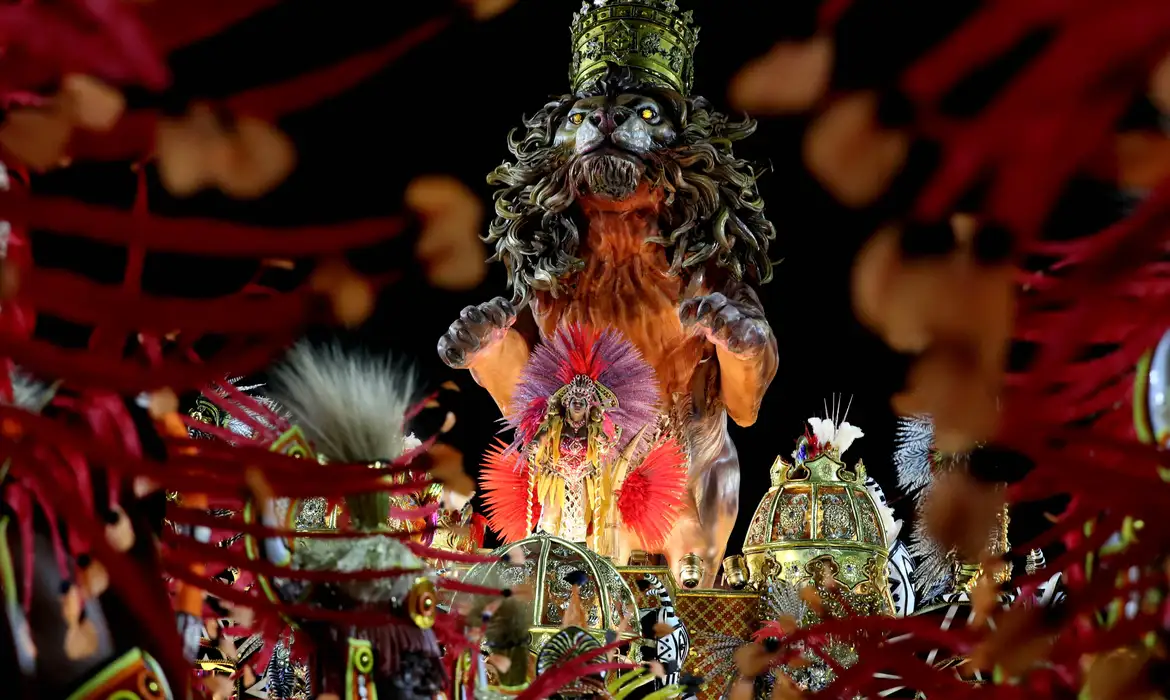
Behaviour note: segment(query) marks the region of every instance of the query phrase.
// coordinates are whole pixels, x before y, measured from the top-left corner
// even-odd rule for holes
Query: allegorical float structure
[[[497,212],[486,237],[508,269],[512,300],[500,298],[466,308],[438,342],[439,355],[449,366],[468,369],[511,421],[519,421],[513,406],[525,369],[558,335],[579,324],[622,335],[654,371],[660,402],[628,458],[630,474],[671,441],[683,449],[687,474],[680,511],[662,542],[646,543],[680,575],[686,558],[708,561],[702,585],[712,585],[738,512],[739,460],[727,428],[728,418],[745,427],[755,422],[760,403],[778,368],[777,344],[754,288],[772,278],[768,247],[775,234],[756,187],[757,168],[734,155],[733,144],[755,132],[755,121],[732,121],[692,91],[694,54],[699,32],[690,11],[681,11],[676,0],[611,0],[584,4],[571,20],[570,92],[542,107],[508,138],[512,159],[491,173]],[[516,323],[519,314],[532,315],[538,338],[522,334]],[[562,501],[567,513],[577,505],[569,490]]]
[[[711,564],[695,558],[686,563],[681,577],[640,550],[623,562],[591,552],[584,541],[576,543],[541,533],[494,550],[497,562],[466,568],[461,580],[479,585],[504,586],[531,591],[526,647],[534,655],[566,624],[585,631],[600,644],[615,643],[623,659],[662,663],[661,677],[651,685],[659,690],[676,686],[684,697],[714,700],[723,697],[736,674],[732,653],[780,619],[790,618],[800,627],[823,620],[863,615],[893,616],[907,612],[890,597],[891,580],[909,580],[910,573],[891,563],[891,552],[904,547],[897,537],[900,528],[882,494],[861,463],[848,467],[841,455],[862,432],[856,427],[827,418],[812,418],[790,461],[778,456],[772,468],[772,487],[757,506],[741,554]],[[805,663],[777,668],[807,690],[824,689],[835,677],[829,665],[810,651]],[[499,692],[514,692],[535,677],[512,674],[504,684],[498,671],[488,676]],[[847,667],[857,660],[849,644],[831,645],[832,663]],[[707,567],[721,572],[718,587],[698,587]],[[453,609],[468,609],[475,596],[456,595],[446,603]],[[490,669],[497,650],[485,641],[482,660]],[[757,693],[767,698],[773,678],[760,678]]]
[[[738,509],[739,464],[726,430],[727,418],[750,426],[777,367],[776,341],[753,289],[772,275],[766,247],[775,234],[756,191],[754,168],[733,155],[730,144],[753,133],[754,122],[733,123],[691,92],[698,27],[674,0],[612,0],[584,4],[572,21],[571,93],[546,105],[508,140],[515,161],[500,166],[488,180],[501,187],[488,237],[507,266],[514,296],[466,308],[439,343],[439,354],[451,367],[467,368],[496,401],[515,437],[491,451],[480,475],[490,524],[510,544],[496,552],[502,561],[470,570],[463,579],[481,585],[518,584],[533,591],[531,650],[535,653],[574,606],[586,605],[588,620],[573,623],[601,642],[621,643],[632,630],[641,640],[621,652],[663,663],[659,689],[700,675],[708,680],[687,684],[685,694],[717,699],[724,691],[714,667],[730,659],[731,644],[746,644],[761,623],[791,608],[784,596],[810,584],[819,591],[846,591],[843,606],[853,614],[895,614],[887,573],[895,527],[863,466],[846,467],[839,458],[861,431],[818,418],[790,464],[779,458],[773,471],[774,487],[760,504],[742,557],[723,558]],[[604,602],[605,585],[634,592],[638,621],[608,619],[622,597]],[[501,693],[533,679],[514,669],[514,658],[497,688]],[[524,336],[515,324],[519,312],[533,315],[538,337]],[[486,663],[499,656],[485,638]],[[806,686],[821,688],[830,677],[811,678]],[[452,610],[469,604],[456,596]]]

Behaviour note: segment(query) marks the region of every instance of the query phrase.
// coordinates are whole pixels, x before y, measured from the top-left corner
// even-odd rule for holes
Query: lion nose
[[[589,118],[591,122],[603,135],[607,136],[611,134],[624,123],[628,116],[627,111],[622,109],[601,108],[592,113]]]

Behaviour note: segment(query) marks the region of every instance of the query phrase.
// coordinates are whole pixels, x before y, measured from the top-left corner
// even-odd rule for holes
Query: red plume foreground
[[[389,240],[407,228],[408,216],[296,228],[262,228],[209,219],[174,219],[152,213],[147,195],[156,180],[178,197],[213,188],[239,199],[255,198],[277,188],[297,165],[292,141],[272,123],[341,94],[439,33],[465,8],[445,7],[382,45],[324,68],[235,95],[182,95],[179,117],[171,111],[183,86],[170,85],[169,55],[278,4],[272,0],[143,3],[69,0],[9,4],[0,9],[0,97],[5,116],[0,124],[0,216],[7,226],[0,282],[0,355],[3,359],[0,443],[4,539],[0,557],[6,571],[4,629],[12,632],[16,659],[5,693],[19,698],[76,692],[85,697],[162,692],[167,685],[179,697],[188,697],[188,672],[152,539],[163,493],[180,493],[185,507],[171,508],[170,521],[197,536],[168,540],[162,559],[178,588],[179,608],[200,620],[222,614],[206,608],[205,591],[231,609],[234,622],[272,631],[298,607],[277,604],[251,592],[211,577],[219,569],[242,568],[267,577],[288,573],[204,540],[205,530],[282,538],[292,532],[208,515],[205,509],[237,503],[261,484],[277,484],[279,495],[336,497],[380,485],[365,465],[336,464],[328,478],[308,462],[264,449],[277,424],[259,420],[256,445],[195,444],[184,435],[173,392],[263,368],[313,321],[360,322],[370,310],[372,285],[394,279],[366,281],[336,263],[347,250]],[[149,255],[198,256],[213,277],[218,263],[268,260],[251,284],[208,300],[150,295],[143,275]],[[87,161],[134,161],[138,190],[129,211],[39,194],[40,174]],[[50,232],[114,249],[126,260],[122,283],[101,282],[33,259],[31,248],[53,248]],[[268,285],[263,274],[287,259],[302,260],[319,271],[304,284]],[[83,329],[87,336],[69,349],[32,335],[42,319]],[[61,635],[63,648],[36,648],[26,622],[35,618]],[[7,380],[15,364],[23,374],[53,381],[52,389],[31,397],[22,378]],[[467,11],[486,18],[509,3],[468,3]],[[411,467],[456,476],[445,466],[418,455]],[[465,285],[479,273],[442,270],[453,285]],[[443,629],[444,642],[457,647],[460,635]],[[300,610],[328,620],[335,611]],[[124,397],[155,391],[136,405]],[[319,581],[336,580],[335,572],[315,572]],[[213,354],[199,341],[215,336]],[[122,673],[103,673],[111,661]],[[142,686],[123,689],[126,677]]]
[[[265,400],[250,399],[238,390],[217,387],[206,393],[203,400],[226,407],[231,413],[204,409],[200,415],[212,424],[189,421],[199,433],[214,432],[239,446],[222,453],[240,452],[237,469],[246,473],[253,499],[226,505],[236,512],[216,518],[220,532],[239,523],[243,551],[218,553],[188,537],[171,538],[163,556],[173,575],[192,584],[187,566],[205,561],[253,574],[260,585],[250,592],[218,585],[213,593],[233,609],[254,608],[259,618],[253,631],[279,632],[282,626],[267,610],[297,625],[281,637],[284,650],[306,658],[312,673],[309,692],[332,692],[345,684],[345,669],[336,663],[349,639],[367,641],[376,666],[365,673],[367,682],[390,694],[396,678],[409,678],[414,693],[436,692],[447,685],[438,642],[462,636],[459,620],[437,610],[435,589],[450,585],[423,559],[437,556],[475,563],[494,558],[432,550],[413,531],[394,532],[391,521],[416,520],[421,513],[394,507],[393,494],[414,494],[442,479],[445,490],[460,491],[461,465],[444,463],[460,457],[451,450],[428,450],[435,438],[419,443],[407,430],[424,426],[422,412],[433,396],[416,403],[415,376],[365,353],[300,345],[273,371]],[[318,487],[316,499],[302,486],[274,480],[247,466],[256,448],[297,457],[331,487]],[[288,660],[277,660],[272,667],[253,667],[252,674],[272,684],[294,671]],[[173,444],[197,454],[216,450],[214,442],[178,439]],[[269,529],[295,528],[296,540],[253,533],[257,524]],[[193,522],[195,514],[187,504],[171,513],[178,522]],[[344,514],[334,526],[329,516],[335,501],[345,501]],[[356,487],[345,483],[356,476],[366,483]]]
[[[831,637],[852,642],[859,659],[826,690],[832,697],[872,696],[897,686],[917,689],[930,697],[1143,697],[1156,691],[1166,667],[1167,574],[1164,568],[1170,528],[1160,510],[1170,497],[1170,486],[1159,474],[1163,453],[1135,441],[1132,426],[1134,367],[1170,324],[1170,288],[1165,283],[1170,185],[1155,162],[1143,164],[1142,203],[1126,218],[1102,231],[1072,230],[1062,208],[1094,181],[1134,187],[1133,159],[1125,154],[1134,127],[1120,118],[1148,97],[1166,119],[1165,78],[1170,39],[1170,13],[1164,3],[1141,0],[1038,3],[909,3],[895,12],[873,0],[823,3],[821,31],[811,41],[781,44],[747,71],[732,91],[744,106],[780,112],[815,112],[803,150],[809,171],[839,200],[857,208],[878,204],[887,221],[864,248],[854,270],[853,304],[859,318],[897,350],[916,355],[905,392],[894,400],[899,413],[932,415],[940,448],[955,452],[985,441],[1025,456],[1031,468],[1006,491],[1015,504],[1065,495],[1072,498],[1051,529],[1016,550],[1051,547],[1064,551],[1046,570],[1014,579],[1027,592],[1061,570],[1068,598],[1059,608],[1043,612],[1020,603],[994,611],[992,585],[974,597],[977,616],[972,625],[940,629],[934,620],[838,620],[784,634],[765,656],[778,665],[805,647],[818,649]],[[952,546],[971,524],[951,517],[981,484],[937,490],[932,534]],[[951,670],[933,669],[921,661],[934,648],[968,659],[958,675],[993,677],[1004,682],[973,688]],[[1150,119],[1143,133],[1158,143],[1167,140]]]
[[[165,54],[209,37],[278,3],[273,1],[140,3],[67,1],[60,3],[20,3],[0,10],[4,75],[0,96],[7,111],[0,128],[0,161],[10,182],[0,193],[0,215],[13,226],[3,277],[6,298],[5,323],[15,332],[0,335],[0,352],[35,374],[130,393],[164,387],[187,391],[229,374],[251,371],[267,364],[313,320],[357,325],[372,311],[373,287],[398,278],[398,269],[375,280],[363,280],[338,262],[345,251],[375,245],[400,235],[415,217],[394,216],[322,226],[264,228],[206,219],[174,219],[153,214],[147,194],[156,178],[177,197],[211,187],[243,200],[258,197],[277,187],[295,167],[294,145],[271,122],[303,111],[353,88],[449,26],[461,8],[436,8],[422,23],[368,51],[275,84],[210,101],[184,95],[191,108],[181,117],[163,115],[174,103]],[[26,188],[38,173],[87,161],[135,161],[139,188],[130,211],[45,196],[29,195]],[[206,266],[263,260],[252,282],[212,300],[197,302],[147,294],[142,277],[148,256],[204,256]],[[42,230],[125,251],[126,269],[122,285],[97,284],[85,276],[31,264],[29,232]],[[478,208],[463,191],[439,187],[433,177],[412,190],[407,204],[418,211],[426,229],[451,244],[451,225],[474,232]],[[465,251],[437,254],[425,231],[419,242],[429,278],[442,286],[463,287],[482,276],[482,266],[467,262]],[[21,335],[31,330],[39,313],[92,330],[85,352],[73,352]],[[295,270],[318,269],[309,282],[292,292],[278,293],[268,281],[273,268],[302,259]],[[208,334],[222,338],[214,359],[196,357],[197,340]],[[61,82],[62,92],[39,96],[28,91]],[[464,212],[457,220],[435,215],[435,207]],[[127,338],[135,339],[136,353],[123,356]],[[122,96],[123,89],[139,88],[132,102]]]

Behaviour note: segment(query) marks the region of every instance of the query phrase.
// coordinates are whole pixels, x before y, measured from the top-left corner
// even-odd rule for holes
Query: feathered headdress
[[[832,409],[826,404],[824,417],[809,417],[804,435],[798,440],[797,449],[791,454],[797,462],[814,459],[826,451],[833,453],[837,459],[858,439],[865,436],[861,429],[847,422],[850,403],[845,409],[845,416],[840,416],[840,397],[834,395]]]
[[[353,463],[393,460],[404,454],[407,436],[405,420],[416,393],[417,382],[414,374],[394,366],[390,359],[358,351],[346,351],[338,344],[316,347],[302,342],[291,350],[284,362],[273,369],[271,384],[273,399],[290,412],[320,453],[335,461]]]
[[[283,363],[272,370],[272,398],[290,413],[319,453],[331,461],[349,463],[369,463],[395,460],[405,453],[409,440],[405,424],[416,390],[416,380],[413,374],[396,367],[388,358],[378,358],[366,353],[345,351],[338,343],[318,348],[304,342],[294,348]],[[362,529],[377,529],[387,522],[390,510],[388,494],[374,492],[346,496],[346,506],[352,525]]]
[[[623,447],[640,428],[655,420],[658,411],[659,391],[654,370],[646,362],[638,349],[615,330],[609,329],[600,332],[582,324],[574,324],[557,331],[553,338],[535,349],[514,392],[511,410],[505,420],[508,427],[515,430],[515,446],[526,445],[534,439],[545,419],[551,400],[581,377],[587,379],[595,385],[610,403],[605,407],[605,416],[620,432],[619,447]]]

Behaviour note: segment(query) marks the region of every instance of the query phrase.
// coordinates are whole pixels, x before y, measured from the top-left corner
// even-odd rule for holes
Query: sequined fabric
[[[545,508],[542,513],[541,526],[544,531],[567,540],[575,542],[584,542],[588,533],[588,510],[591,510],[586,493],[586,481],[597,475],[597,467],[586,460],[587,444],[584,438],[569,437],[561,439],[559,459],[545,467],[546,474],[561,479],[564,483],[564,495],[559,514],[551,508]]]

